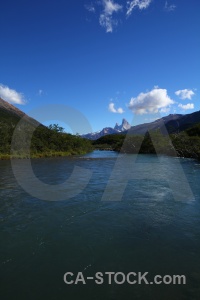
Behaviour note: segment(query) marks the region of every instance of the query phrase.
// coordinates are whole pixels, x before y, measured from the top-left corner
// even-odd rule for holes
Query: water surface
[[[135,177],[129,180],[123,194],[121,201],[113,201],[121,187],[119,182],[128,171],[121,163],[121,174],[116,177],[115,188],[110,190],[110,201],[101,201],[118,156],[114,151],[96,151],[87,155],[70,158],[60,158],[38,159],[32,160],[32,167],[37,177],[45,183],[55,185],[62,182],[69,177],[75,165],[92,171],[92,176],[86,188],[77,196],[69,200],[56,202],[43,201],[30,195],[19,186],[13,175],[10,161],[0,161],[0,238],[1,242],[0,253],[0,286],[1,299],[39,299],[57,300],[100,299],[177,299],[200,299],[200,183],[200,165],[196,160],[161,157],[161,163],[156,155],[138,155],[136,162],[140,168],[134,165],[132,172],[140,172],[144,175],[150,174],[147,179]],[[184,274],[187,279],[187,285],[123,285],[109,284],[97,285],[91,281],[84,285],[66,285],[63,280],[63,275],[68,271],[75,273],[82,272],[86,276],[93,276],[97,272],[149,272],[151,276],[159,274],[163,275]],[[176,170],[180,163],[194,196],[194,200],[184,197],[182,202],[176,200],[170,186],[170,180],[176,183],[182,195],[180,178],[177,178]],[[126,163],[130,161],[131,168],[135,155],[126,155]],[[24,160],[20,160],[21,166],[23,171]],[[119,158],[123,163],[124,155]]]

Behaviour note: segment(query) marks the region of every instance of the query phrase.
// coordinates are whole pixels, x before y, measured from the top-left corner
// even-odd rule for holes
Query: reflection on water
[[[139,155],[134,166],[133,173],[140,172],[143,165],[143,174],[157,174],[156,179],[154,175],[128,180],[122,196],[122,201],[101,201],[104,192],[109,180],[118,157],[116,153],[109,151],[96,151],[87,155],[72,158],[42,159],[32,160],[32,166],[35,174],[42,182],[55,185],[64,182],[72,172],[75,165],[92,171],[92,177],[83,192],[69,200],[57,202],[42,201],[33,197],[27,193],[16,183],[9,161],[0,161],[0,231],[1,249],[0,253],[1,299],[62,299],[118,299],[199,299],[200,291],[199,285],[200,277],[200,188],[199,182],[200,174],[200,164],[194,160],[163,157],[161,161],[155,155]],[[91,281],[85,285],[67,286],[63,281],[63,274],[68,271],[75,273],[82,271],[85,276],[93,276],[97,272],[149,272],[152,277],[157,274],[183,274],[187,276],[187,285],[123,285],[109,284],[96,285]],[[173,181],[180,187],[181,183],[175,169],[179,162],[190,185],[195,201],[176,201],[168,181]],[[122,168],[120,177],[116,178],[115,186],[110,191],[110,198],[113,199],[120,189],[119,178],[123,178],[128,170]],[[126,159],[130,160],[130,165],[135,157],[127,154]],[[23,170],[23,159],[20,163]],[[121,155],[122,162],[125,157]]]

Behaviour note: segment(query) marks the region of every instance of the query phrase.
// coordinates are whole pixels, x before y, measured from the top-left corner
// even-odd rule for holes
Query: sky
[[[56,115],[55,120],[42,120],[40,113],[53,107],[69,107],[80,112],[91,125],[92,131],[96,131],[106,127],[114,127],[116,122],[120,123],[124,117],[133,125],[153,120],[154,116],[163,116],[176,113],[185,114],[200,110],[200,0],[194,0],[59,0],[55,1],[49,0],[36,1],[24,0],[7,0],[1,2],[0,35],[0,97],[42,122],[47,123],[60,123],[67,131],[71,130],[66,117],[65,124]],[[79,122],[78,114],[74,113],[74,118]],[[84,125],[82,129],[84,134]]]

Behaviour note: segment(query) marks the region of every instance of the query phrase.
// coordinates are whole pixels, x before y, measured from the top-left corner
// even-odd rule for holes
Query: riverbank
[[[111,150],[116,151],[121,153],[132,154],[150,154],[165,155],[177,157],[182,157],[189,158],[200,159],[200,128],[196,126],[196,127],[181,133],[168,135],[164,135],[159,132],[151,132],[144,135],[119,134],[103,136],[97,140],[93,141],[93,147],[97,150]]]
[[[84,155],[91,152],[92,151],[86,152],[87,151],[73,152],[64,152],[58,151],[56,152],[48,152],[40,153],[24,154],[26,153],[21,154],[17,154],[11,155],[13,154],[8,154],[0,153],[0,160],[21,159],[37,158],[41,158],[62,157],[74,156],[79,155]]]

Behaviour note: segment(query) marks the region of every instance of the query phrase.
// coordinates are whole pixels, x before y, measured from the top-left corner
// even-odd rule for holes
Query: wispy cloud
[[[85,7],[89,12],[95,13],[99,10],[97,10],[97,6],[99,6],[103,7],[100,12],[99,19],[99,24],[105,29],[107,33],[112,33],[114,28],[118,25],[118,21],[117,14],[122,13],[122,16],[126,17],[126,19],[132,14],[135,9],[137,9],[141,11],[144,10],[148,9],[148,7],[152,4],[154,0],[124,0],[124,4],[123,5],[116,2],[120,0],[93,0],[90,4],[86,4]],[[173,11],[176,9],[176,5],[172,4],[168,4],[168,1],[165,1],[164,10],[167,11]]]
[[[145,93],[141,93],[136,97],[131,99],[128,107],[132,112],[136,114],[141,115],[149,113],[153,113],[162,112],[166,111],[166,108],[175,103],[167,94],[167,90],[165,89],[155,88],[149,92]]]
[[[184,110],[187,110],[194,109],[194,104],[193,103],[189,103],[185,105],[179,104],[178,107]]]
[[[90,12],[96,13],[94,12],[96,11],[94,6],[91,2],[91,4],[87,4],[86,3],[85,8]]]
[[[172,4],[171,5],[167,3],[169,2],[167,0],[165,3],[164,9],[169,12],[172,11],[174,11],[176,9],[176,5]]]
[[[2,84],[0,84],[0,97],[4,100],[10,103],[17,104],[21,104],[21,105],[26,103],[25,99],[23,94],[18,92],[17,91],[10,88],[9,87]]]
[[[106,32],[111,32],[113,31],[113,27],[117,25],[118,21],[115,19],[113,19],[113,14],[118,12],[122,10],[122,6],[117,3],[116,3],[112,0],[103,0],[102,4],[103,6],[103,11],[100,15],[99,20],[100,25],[106,29]]]
[[[192,90],[186,89],[182,89],[184,90],[179,90],[174,93],[179,97],[179,98],[183,100],[187,99],[191,100],[192,98],[195,94]]]
[[[137,8],[141,10],[146,9],[148,8],[152,1],[153,0],[134,0],[130,1],[127,1],[127,16],[130,16],[132,12],[135,8]]]
[[[108,109],[109,111],[113,113],[117,113],[121,114],[124,113],[124,110],[121,108],[116,109],[115,106],[115,104],[114,103],[110,103]]]
[[[161,108],[160,111],[160,113],[165,113],[166,114],[170,112],[170,108],[168,107],[164,107],[166,108]]]
[[[44,93],[45,92],[41,89],[40,88],[37,94],[38,96],[42,96]]]

